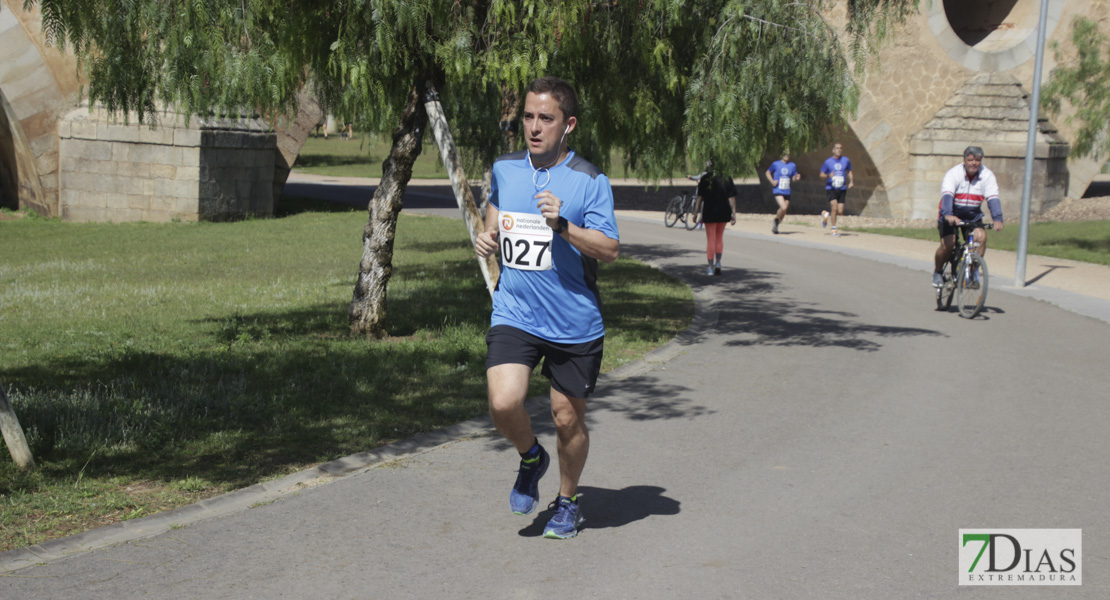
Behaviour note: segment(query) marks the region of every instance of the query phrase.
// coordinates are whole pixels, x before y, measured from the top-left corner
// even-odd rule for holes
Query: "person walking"
[[[823,163],[820,173],[821,178],[826,181],[826,195],[831,209],[822,212],[822,227],[827,226],[831,218],[831,232],[833,237],[839,237],[837,225],[837,217],[843,214],[847,190],[854,186],[854,182],[850,160],[843,155],[842,144],[839,142],[835,142],[832,149],[832,156]]]
[[[699,224],[704,224],[707,241],[707,256],[708,262],[707,275],[720,275],[723,249],[723,235],[726,222],[735,225],[736,219],[736,188],[731,178],[723,178],[712,172],[712,160],[707,165],[707,171],[699,181],[695,211]]]
[[[475,250],[482,258],[501,252],[500,278],[494,293],[490,329],[486,337],[489,408],[496,428],[521,454],[518,474],[509,496],[510,510],[522,516],[534,512],[539,500],[539,482],[548,469],[551,458],[534,433],[525,405],[532,370],[543,360],[542,374],[550,380],[551,412],[557,432],[556,444],[560,477],[558,495],[550,507],[556,512],[544,528],[544,537],[562,539],[574,537],[583,521],[577,488],[588,454],[590,441],[585,419],[586,399],[593,390],[600,371],[605,333],[597,284],[597,260],[611,264],[619,255],[619,240],[611,186],[606,174],[567,147],[566,140],[577,126],[578,98],[571,84],[556,77],[541,77],[529,83],[524,102],[523,123],[527,149],[501,156],[494,162],[484,231],[476,237]]]
[[[780,160],[773,162],[766,172],[767,177],[772,183],[773,188],[772,193],[779,208],[773,221],[772,232],[778,234],[780,225],[788,210],[791,196],[791,182],[800,180],[801,176],[797,170],[796,164],[790,161],[789,152],[784,151],[781,155]]]

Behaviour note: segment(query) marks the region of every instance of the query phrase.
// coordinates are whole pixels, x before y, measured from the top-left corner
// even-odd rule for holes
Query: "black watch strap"
[[[560,234],[566,231],[568,227],[568,221],[563,217],[559,217],[558,220],[557,227],[553,229],[554,233]]]

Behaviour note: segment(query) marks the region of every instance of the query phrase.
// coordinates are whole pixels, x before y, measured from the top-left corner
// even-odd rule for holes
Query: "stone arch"
[[[1039,0],[991,0],[980,2],[968,2],[964,0],[934,0],[925,7],[930,29],[943,50],[962,67],[979,72],[1000,72],[1013,70],[1032,60],[1036,56],[1037,28],[1039,17]],[[1064,10],[1065,0],[1047,0],[1048,6],[1047,35],[1051,37],[1059,23]]]
[[[1,89],[0,92],[0,208],[19,209],[29,208],[41,214],[51,214],[44,195],[33,155],[17,121],[13,118],[11,108]]]
[[[3,121],[0,125],[0,144],[7,150],[6,175],[18,180],[14,185],[18,206],[51,216],[59,216],[58,170],[59,165],[57,125],[59,120],[75,103],[80,88],[73,57],[49,47],[41,35],[41,17],[37,10],[23,11],[21,0],[0,0],[0,42],[5,58],[0,64],[0,95],[3,99]]]

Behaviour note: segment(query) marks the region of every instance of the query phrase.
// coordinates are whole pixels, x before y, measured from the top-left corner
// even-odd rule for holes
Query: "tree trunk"
[[[454,193],[469,233],[472,245],[476,240],[477,234],[484,230],[484,220],[476,205],[469,182],[461,165],[451,131],[443,112],[435,89],[430,83],[424,99],[424,107],[444,164],[449,175]],[[476,256],[491,298],[494,292],[499,274],[499,263],[496,254],[492,254],[484,259]]]
[[[18,467],[23,470],[31,470],[35,468],[35,463],[24,434],[17,417],[8,399],[2,383],[0,381],[0,430],[13,459]]]
[[[520,109],[520,96],[515,88],[503,86],[502,93],[500,115],[500,126],[502,134],[502,153],[511,152],[515,145],[519,126],[517,119]],[[487,168],[484,174],[482,186],[482,200],[479,206],[479,210],[484,219],[489,195],[491,191],[491,180],[492,168]]]
[[[385,304],[387,288],[392,272],[393,245],[398,214],[401,210],[404,191],[411,177],[413,164],[420,153],[426,115],[422,101],[423,85],[418,84],[411,90],[409,100],[401,116],[400,123],[394,132],[390,155],[383,164],[382,177],[368,208],[370,218],[363,232],[363,250],[358,277],[349,311],[349,325],[352,333],[380,338],[387,336],[384,324],[386,315]]]

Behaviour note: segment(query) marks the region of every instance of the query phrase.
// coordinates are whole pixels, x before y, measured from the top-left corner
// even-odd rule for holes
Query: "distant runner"
[[[853,174],[850,160],[843,156],[842,143],[835,142],[832,151],[833,155],[825,161],[821,168],[820,177],[826,181],[826,195],[830,206],[830,210],[822,212],[822,227],[827,226],[831,217],[832,231],[832,236],[839,237],[837,225],[837,217],[843,214],[847,190],[854,186]]]
[[[784,151],[778,161],[774,161],[766,172],[767,178],[772,182],[774,198],[779,207],[773,222],[772,232],[778,235],[780,225],[788,210],[791,196],[791,186],[792,182],[800,180],[801,176],[797,170],[796,164],[790,161],[789,152]]]

